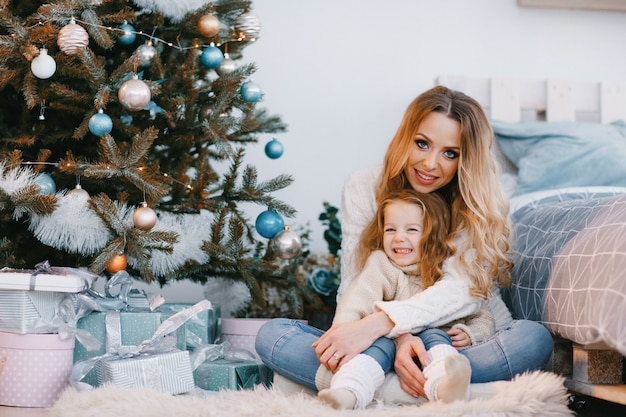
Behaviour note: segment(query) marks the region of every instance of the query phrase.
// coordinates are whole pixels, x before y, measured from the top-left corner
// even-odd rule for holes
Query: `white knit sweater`
[[[419,292],[404,300],[379,301],[374,304],[376,308],[385,312],[396,325],[387,336],[393,338],[407,332],[415,332],[427,327],[438,327],[455,320],[478,312],[482,303],[470,295],[469,290],[472,282],[467,272],[460,265],[455,256],[444,261],[444,275],[437,283],[423,291]],[[338,292],[338,302],[358,272],[356,264],[355,253],[361,234],[376,212],[375,190],[382,171],[382,165],[355,172],[348,177],[344,183],[340,210],[342,231],[341,272],[341,282]],[[512,319],[497,290],[489,298],[488,307],[494,318],[496,331],[509,324]]]
[[[379,301],[406,300],[423,291],[422,281],[418,271],[418,264],[401,267],[391,261],[383,251],[375,251],[369,257],[363,269],[345,290],[336,311],[333,324],[344,322],[355,321],[375,312],[375,304]],[[493,317],[486,307],[486,303],[476,300],[481,306],[480,310],[475,314],[456,319],[457,309],[465,305],[474,306],[472,302],[467,300],[469,292],[465,290],[447,294],[437,303],[438,307],[436,311],[427,308],[422,310],[411,319],[411,332],[416,333],[430,327],[430,323],[441,321],[447,321],[444,325],[438,326],[444,330],[452,328],[458,328],[464,331],[470,338],[472,345],[479,343],[495,334],[495,325]],[[451,313],[449,321],[446,318],[446,311]]]

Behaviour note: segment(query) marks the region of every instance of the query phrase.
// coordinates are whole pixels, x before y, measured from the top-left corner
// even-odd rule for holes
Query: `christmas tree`
[[[162,284],[187,278],[201,283],[212,277],[244,281],[250,290],[253,304],[262,310],[265,286],[279,286],[293,316],[301,316],[303,303],[316,300],[296,271],[302,259],[302,237],[285,225],[284,218],[294,218],[294,209],[271,194],[292,184],[289,174],[261,181],[255,167],[245,164],[246,145],[258,142],[260,136],[286,132],[286,124],[259,106],[264,92],[252,79],[256,65],[240,63],[244,50],[260,36],[260,23],[250,1],[152,0],[78,0],[50,1],[0,0],[0,261],[0,266],[28,269],[45,259],[54,265],[86,267],[95,274],[112,274],[125,270],[138,279]],[[280,142],[273,140],[264,148],[268,157],[275,159],[283,152]],[[265,209],[256,219],[249,219],[245,210],[252,203]]]

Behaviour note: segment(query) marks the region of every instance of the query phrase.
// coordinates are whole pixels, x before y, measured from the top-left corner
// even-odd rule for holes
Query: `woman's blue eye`
[[[445,151],[444,154],[447,158],[451,159],[455,159],[458,158],[459,154],[457,152],[453,151]]]
[[[416,145],[421,149],[427,149],[428,147],[428,143],[426,141],[418,139],[418,140],[415,141]]]

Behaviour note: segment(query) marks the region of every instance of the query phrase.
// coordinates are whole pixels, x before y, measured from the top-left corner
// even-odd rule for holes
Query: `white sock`
[[[342,364],[341,368],[335,373],[331,381],[330,390],[321,390],[317,397],[337,408],[348,408],[363,409],[371,402],[377,389],[383,384],[385,377],[382,367],[371,357],[365,354],[359,354],[346,363]],[[352,393],[353,397],[348,395],[348,393]]]
[[[469,394],[469,380],[471,376],[471,369],[469,366],[469,361],[464,357],[449,362],[447,366],[451,367],[454,374],[449,375],[446,369],[446,357],[453,355],[458,355],[462,356],[453,346],[445,344],[438,344],[427,350],[432,361],[423,371],[426,381],[424,388],[427,398],[432,401],[443,400],[450,402],[459,399],[467,399]],[[443,385],[448,392],[439,395],[438,391],[440,384],[447,377],[446,383]]]

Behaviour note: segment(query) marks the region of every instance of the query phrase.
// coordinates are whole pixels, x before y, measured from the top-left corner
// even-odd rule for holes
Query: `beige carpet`
[[[495,393],[490,399],[480,398],[449,404],[427,402],[420,405],[386,405],[379,402],[364,410],[335,410],[319,402],[315,397],[301,393],[286,393],[278,387],[269,389],[259,387],[253,391],[225,391],[214,393],[174,396],[144,389],[125,389],[112,386],[101,387],[92,391],[78,392],[72,389],[67,389],[47,415],[51,417],[119,417],[125,416],[142,417],[274,417],[419,417],[427,416],[448,417],[486,416],[491,417],[557,417],[574,415],[567,407],[568,396],[561,377],[545,372],[536,372],[519,376],[513,381],[495,383]]]

